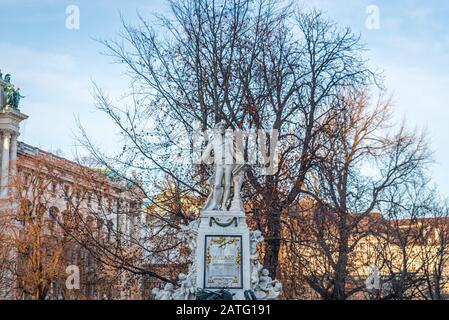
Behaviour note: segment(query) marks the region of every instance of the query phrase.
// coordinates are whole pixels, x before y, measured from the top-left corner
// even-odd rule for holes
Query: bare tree
[[[426,264],[431,260],[423,259],[423,255],[431,246],[425,236],[428,226],[425,222],[425,218],[432,215],[433,194],[428,188],[428,178],[418,173],[410,176],[402,184],[386,191],[381,207],[385,218],[382,226],[378,230],[379,241],[381,245],[378,252],[382,259],[380,268],[383,272],[383,294],[380,299],[393,299],[398,300],[423,298],[424,271]]]
[[[154,185],[167,178],[175,179],[182,193],[188,192],[201,197],[205,196],[204,183],[208,176],[208,168],[204,166],[192,166],[192,137],[195,129],[208,130],[218,121],[224,121],[233,129],[279,130],[278,169],[270,176],[262,175],[263,167],[253,166],[248,172],[247,196],[251,195],[254,223],[262,229],[266,238],[265,259],[264,263],[274,277],[278,269],[282,230],[281,221],[286,209],[304,196],[303,188],[307,174],[313,166],[318,152],[323,146],[324,132],[335,107],[334,101],[342,90],[354,88],[372,83],[374,75],[366,66],[361,54],[363,47],[358,38],[348,29],[342,29],[318,12],[296,12],[292,6],[282,6],[271,0],[201,1],[170,1],[171,17],[158,17],[154,23],[140,17],[140,26],[134,27],[124,22],[124,30],[120,40],[103,40],[107,53],[116,61],[126,66],[132,85],[129,103],[115,104],[97,87],[98,108],[106,113],[120,129],[125,142],[121,154],[106,155],[96,148],[83,129],[81,141],[101,164],[125,176],[134,169],[147,200],[153,204],[157,202]],[[157,23],[159,30],[152,28]]]
[[[51,294],[53,284],[61,278],[65,278],[65,267],[64,252],[70,243],[69,237],[57,228],[54,221],[49,213],[49,209],[54,206],[58,200],[51,196],[50,190],[52,183],[58,180],[57,166],[51,166],[49,161],[38,157],[22,161],[17,172],[11,182],[12,193],[9,205],[5,206],[5,211],[2,218],[8,221],[4,235],[6,240],[2,242],[2,250],[8,251],[8,263],[1,266],[7,267],[12,278],[10,283],[9,292],[13,294],[15,298],[43,300],[48,298]]]
[[[9,202],[2,206],[1,225],[1,243],[0,248],[2,263],[0,270],[2,283],[1,294],[8,293],[8,297],[31,299],[67,299],[140,298],[140,286],[134,274],[144,270],[144,274],[151,272],[145,269],[146,262],[140,245],[135,245],[134,239],[142,239],[139,216],[143,214],[139,195],[133,192],[132,184],[118,180],[111,174],[74,163],[45,152],[30,156],[21,156],[17,164],[17,171],[11,178]],[[80,288],[72,290],[65,285],[68,275],[66,270],[67,266],[76,266],[81,273]]]
[[[305,281],[324,299],[347,299],[356,293],[364,290],[366,284],[358,278],[362,260],[356,256],[359,242],[374,233],[377,220],[373,215],[380,210],[389,192],[398,192],[416,178],[426,165],[429,155],[425,141],[420,137],[401,128],[398,133],[389,134],[389,101],[380,100],[375,106],[371,106],[366,92],[344,92],[335,102],[333,117],[326,128],[326,135],[322,142],[323,146],[318,154],[320,157],[305,181],[304,192],[308,194],[313,202],[312,207],[309,200],[298,214],[299,231],[294,230],[292,239],[297,243],[296,248],[298,259],[305,272]],[[305,235],[300,238],[295,232]],[[291,223],[291,217],[287,223]]]
[[[440,300],[447,299],[447,289],[449,282],[447,275],[449,258],[448,242],[449,238],[449,224],[447,203],[435,196],[436,192],[432,192],[432,196],[434,204],[430,207],[430,213],[426,218],[420,219],[423,226],[423,234],[422,232],[423,243],[421,253],[421,258],[423,265],[423,275],[424,279],[423,290],[423,298],[433,300]]]

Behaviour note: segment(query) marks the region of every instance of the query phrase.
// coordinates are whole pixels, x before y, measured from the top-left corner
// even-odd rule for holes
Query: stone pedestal
[[[191,222],[187,225],[181,225],[178,238],[189,246],[191,253],[189,258],[190,264],[188,272],[180,274],[177,289],[169,282],[162,288],[154,288],[152,292],[156,300],[194,300],[199,292],[204,290],[215,292],[223,290],[233,293],[233,300],[245,300],[245,291],[249,294],[253,300],[275,300],[280,297],[282,286],[280,282],[269,277],[268,270],[264,269],[259,260],[258,245],[264,240],[260,230],[249,231],[244,213],[237,210],[235,211],[203,211],[199,219]]]
[[[244,212],[240,211],[205,211],[201,213],[198,229],[196,253],[196,263],[197,267],[196,278],[196,287],[201,289],[210,290],[227,290],[234,294],[234,299],[244,300],[244,292],[251,289],[250,268],[250,235]]]

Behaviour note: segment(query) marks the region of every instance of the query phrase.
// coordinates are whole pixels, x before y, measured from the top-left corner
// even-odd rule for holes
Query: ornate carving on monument
[[[194,220],[187,225],[180,225],[180,232],[177,237],[180,240],[187,244],[190,250],[190,254],[188,258],[190,264],[188,274],[180,273],[178,276],[178,283],[179,287],[175,290],[173,285],[168,283],[163,289],[155,288],[152,291],[155,300],[194,300],[196,296],[196,256],[198,224],[199,224],[198,220]]]
[[[173,284],[170,283],[166,283],[163,289],[155,288],[152,289],[152,293],[153,293],[155,300],[173,300],[174,288]]]
[[[250,255],[251,253],[250,260],[251,261],[250,268],[251,288],[254,292],[259,282],[259,274],[263,267],[259,260],[259,255],[257,249],[259,243],[263,242],[264,238],[259,230],[255,230],[250,232]]]
[[[253,290],[258,301],[259,300],[277,300],[281,294],[282,288],[282,284],[277,280],[273,280],[269,275],[269,271],[266,269],[262,269],[260,273],[259,279],[258,283]]]
[[[237,217],[235,217],[228,219],[225,221],[219,218],[211,217],[209,221],[209,225],[211,228],[214,224],[214,223],[219,226],[225,228],[231,226],[233,223],[237,228],[238,224],[238,220]]]
[[[241,261],[242,241],[242,236],[229,236],[211,235],[206,237],[206,251],[204,275],[205,277],[205,289],[220,289],[225,288],[229,289],[234,288],[239,289],[243,288],[243,273]]]
[[[180,287],[173,293],[173,299],[176,300],[194,300],[196,296],[196,289],[194,285],[194,281],[191,276],[183,273],[180,273],[178,277],[179,281],[179,283],[178,281]]]
[[[268,270],[264,269],[262,265],[259,261],[259,256],[257,250],[258,245],[263,242],[264,238],[259,230],[255,230],[250,232],[250,241],[251,263],[251,287],[255,294],[257,300],[275,300],[279,299],[282,289],[282,285],[280,282],[269,277],[269,273]]]
[[[187,244],[191,252],[190,258],[188,258],[192,261],[195,261],[194,257],[196,253],[197,241],[197,236],[199,221],[197,220],[193,220],[195,221],[191,221],[188,225],[181,224],[180,227],[180,232],[177,237],[180,240]]]

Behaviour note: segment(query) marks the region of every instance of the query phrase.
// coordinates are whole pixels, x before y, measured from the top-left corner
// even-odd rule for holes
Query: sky
[[[30,116],[23,124],[20,140],[49,151],[62,153],[67,158],[73,157],[77,148],[76,138],[78,134],[77,119],[82,123],[91,138],[106,151],[117,146],[117,135],[107,117],[95,109],[95,103],[92,93],[93,81],[112,97],[119,97],[128,87],[128,80],[123,74],[123,69],[101,53],[103,47],[95,39],[117,38],[121,28],[120,13],[129,21],[135,21],[137,11],[150,18],[155,13],[168,13],[167,0],[0,0],[0,68],[4,74],[11,73],[13,82],[26,97],[21,101],[21,111]],[[320,9],[343,27],[347,26],[361,36],[368,49],[365,54],[371,67],[381,70],[385,78],[385,86],[392,95],[395,119],[399,124],[404,118],[412,129],[425,130],[431,142],[435,163],[432,167],[433,178],[443,195],[449,196],[449,107],[449,2],[445,0],[400,0],[296,0],[301,7]],[[74,5],[79,9],[79,29],[67,28],[66,21],[72,12],[66,13],[67,8]]]

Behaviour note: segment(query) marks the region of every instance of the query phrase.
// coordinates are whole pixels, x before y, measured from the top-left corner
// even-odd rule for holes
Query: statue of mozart
[[[215,124],[213,140],[207,146],[202,156],[202,161],[208,163],[213,157],[214,174],[207,180],[211,191],[203,209],[205,211],[209,210],[214,211],[227,211],[230,206],[232,210],[243,210],[243,204],[240,193],[243,182],[246,166],[235,162],[235,145],[232,137],[226,136],[226,125],[223,121]],[[233,188],[233,196],[232,203],[229,204],[231,193],[231,185]]]

